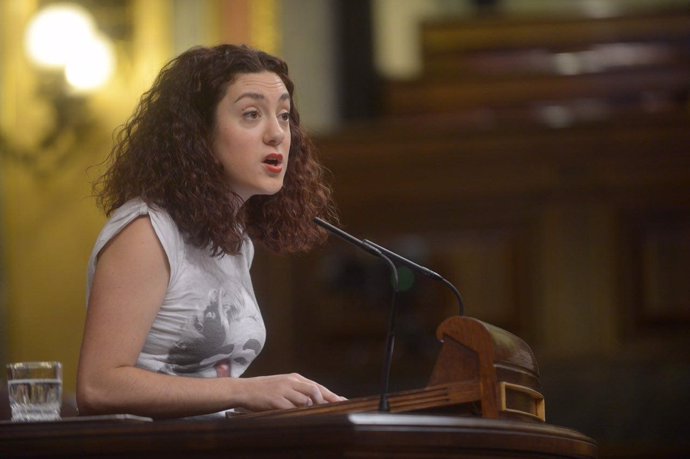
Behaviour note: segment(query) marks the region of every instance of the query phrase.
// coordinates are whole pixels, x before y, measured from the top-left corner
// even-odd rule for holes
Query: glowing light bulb
[[[109,40],[98,33],[92,18],[87,10],[76,4],[63,3],[49,6],[40,11],[31,22],[26,33],[26,48],[32,60],[41,67],[63,69],[67,83],[77,92],[87,92],[98,88],[105,84],[113,73],[115,65],[115,56]]]
[[[113,50],[108,40],[104,37],[96,35],[92,35],[89,39],[81,43],[70,56],[66,64],[65,71],[65,76],[68,83],[78,92],[86,92],[101,87],[108,81],[114,70],[115,64],[115,59]]]
[[[94,23],[88,11],[78,5],[65,3],[50,5],[39,12],[32,20],[27,30],[25,44],[30,57],[37,65],[51,68],[62,67],[66,64],[74,50],[78,46],[94,34]]]

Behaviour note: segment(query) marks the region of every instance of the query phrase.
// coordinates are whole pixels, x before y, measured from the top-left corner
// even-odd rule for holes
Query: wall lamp
[[[97,124],[88,109],[88,96],[103,88],[114,74],[116,63],[114,48],[110,40],[99,31],[91,14],[87,9],[75,3],[52,3],[39,10],[30,20],[24,36],[25,51],[38,76],[36,87],[39,102],[48,105],[48,113],[53,117],[46,132],[40,133],[33,147],[21,146],[7,134],[0,131],[0,154],[25,166],[38,176],[47,176],[54,173],[80,150],[80,146],[84,138],[89,136]]]

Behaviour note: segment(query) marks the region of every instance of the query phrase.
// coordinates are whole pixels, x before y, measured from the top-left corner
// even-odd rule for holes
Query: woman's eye
[[[258,111],[254,110],[250,111],[248,111],[243,114],[243,115],[246,119],[253,120],[260,118],[258,117],[260,116]]]
[[[288,122],[290,117],[289,112],[284,112],[286,113],[281,113],[279,116],[282,121]]]

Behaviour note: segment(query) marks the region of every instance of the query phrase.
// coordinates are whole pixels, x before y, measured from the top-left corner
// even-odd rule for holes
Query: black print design
[[[241,296],[236,296],[233,302],[228,302],[224,291],[220,289],[209,292],[209,302],[202,315],[195,318],[187,331],[187,335],[183,337],[170,349],[168,357],[169,369],[176,373],[191,373],[196,372],[202,367],[205,360],[220,356],[228,357],[233,353],[235,346],[230,342],[230,324],[241,320],[241,314],[245,308],[241,301]]]
[[[261,350],[262,346],[260,342],[258,340],[254,339],[250,339],[243,345],[243,350],[247,350],[248,349],[253,350],[257,355]],[[252,318],[255,319],[254,315]]]

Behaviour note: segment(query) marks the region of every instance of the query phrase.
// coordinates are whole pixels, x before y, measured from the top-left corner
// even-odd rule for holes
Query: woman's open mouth
[[[277,174],[283,171],[283,166],[282,168],[283,161],[283,155],[275,153],[272,153],[265,157],[263,161],[266,167],[269,172]]]

